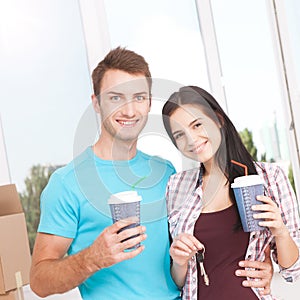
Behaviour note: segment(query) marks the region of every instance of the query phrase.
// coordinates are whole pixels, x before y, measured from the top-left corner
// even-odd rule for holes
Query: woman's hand
[[[260,195],[262,196],[257,196],[257,200],[264,202],[264,204],[256,205],[252,206],[252,210],[256,211],[260,211],[259,213],[252,215],[256,219],[265,219],[261,221],[259,223],[260,226],[270,227],[269,228],[275,237],[285,236],[285,235],[289,234],[287,229],[281,217],[281,213],[278,207],[274,201],[273,201],[269,197],[265,196]]]
[[[268,197],[264,196],[257,196],[258,200],[263,202],[265,204],[255,205],[251,208],[255,211],[262,211],[252,216],[256,219],[265,219],[259,222],[259,225],[269,227],[273,236],[274,234],[277,250],[278,262],[282,268],[290,268],[297,260],[299,256],[299,251],[298,247],[295,242],[291,237],[287,228],[283,222],[280,211],[275,202]]]
[[[203,244],[198,241],[193,235],[185,233],[180,234],[174,238],[173,242],[170,248],[170,254],[173,260],[173,263],[177,264],[179,266],[185,266],[193,255],[198,251],[203,249],[204,248]]]

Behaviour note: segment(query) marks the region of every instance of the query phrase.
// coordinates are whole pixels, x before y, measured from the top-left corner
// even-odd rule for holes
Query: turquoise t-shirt
[[[169,241],[165,195],[166,185],[170,176],[175,172],[173,165],[169,162],[160,158],[147,155],[139,151],[133,159],[128,161],[112,161],[102,160],[94,155],[90,147],[66,166],[57,170],[52,176],[41,197],[41,216],[38,231],[74,239],[68,251],[69,255],[76,253],[89,246],[107,226],[111,225],[112,221],[107,201],[110,194],[131,189],[132,185],[140,179],[146,177],[138,184],[137,193],[142,196],[141,209],[141,222],[146,228],[147,238],[143,243],[146,249],[135,258],[121,262],[110,267],[98,271],[79,286],[82,298],[86,300],[102,300],[134,299],[154,300],[180,299],[180,293],[170,275]]]

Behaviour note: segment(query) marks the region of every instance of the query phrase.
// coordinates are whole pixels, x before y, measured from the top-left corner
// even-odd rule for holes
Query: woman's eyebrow
[[[174,135],[178,133],[182,132],[182,130],[177,130],[173,132],[172,131],[172,135]]]
[[[200,117],[196,119],[191,122],[190,121],[189,128],[191,126],[196,122],[201,120],[201,117]]]

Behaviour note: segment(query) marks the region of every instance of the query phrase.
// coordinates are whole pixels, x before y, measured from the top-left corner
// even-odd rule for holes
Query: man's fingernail
[[[242,282],[243,286],[248,287],[249,285],[248,280],[247,282],[246,280]]]
[[[244,265],[244,262],[240,261],[239,264],[239,266],[244,267],[245,263]]]
[[[241,275],[241,271],[240,270],[236,270],[235,274],[238,276]]]

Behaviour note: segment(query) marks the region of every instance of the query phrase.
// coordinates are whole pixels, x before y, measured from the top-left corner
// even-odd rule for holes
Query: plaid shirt
[[[182,232],[193,234],[195,223],[200,216],[203,204],[202,201],[202,168],[196,168],[190,170],[181,172],[171,176],[168,185],[166,195],[168,211],[168,217],[170,228],[170,233],[173,238]],[[266,193],[272,200],[276,202],[281,211],[281,216],[298,248],[300,248],[300,227],[298,207],[296,198],[288,180],[281,168],[274,164],[262,163],[257,163],[257,171],[263,180]],[[245,258],[247,260],[264,261],[264,251],[268,244],[270,244],[273,259],[277,263],[277,254],[275,241],[269,229],[250,233],[249,242]],[[187,300],[197,300],[197,264],[194,256],[189,262],[186,281],[182,293],[182,299]],[[292,282],[300,276],[300,258],[290,268],[284,269],[279,266],[281,274],[287,282]],[[270,295],[264,296],[259,296],[258,289],[253,288],[254,293],[257,295],[258,299],[264,300],[277,299]],[[197,188],[198,179],[200,184]]]

